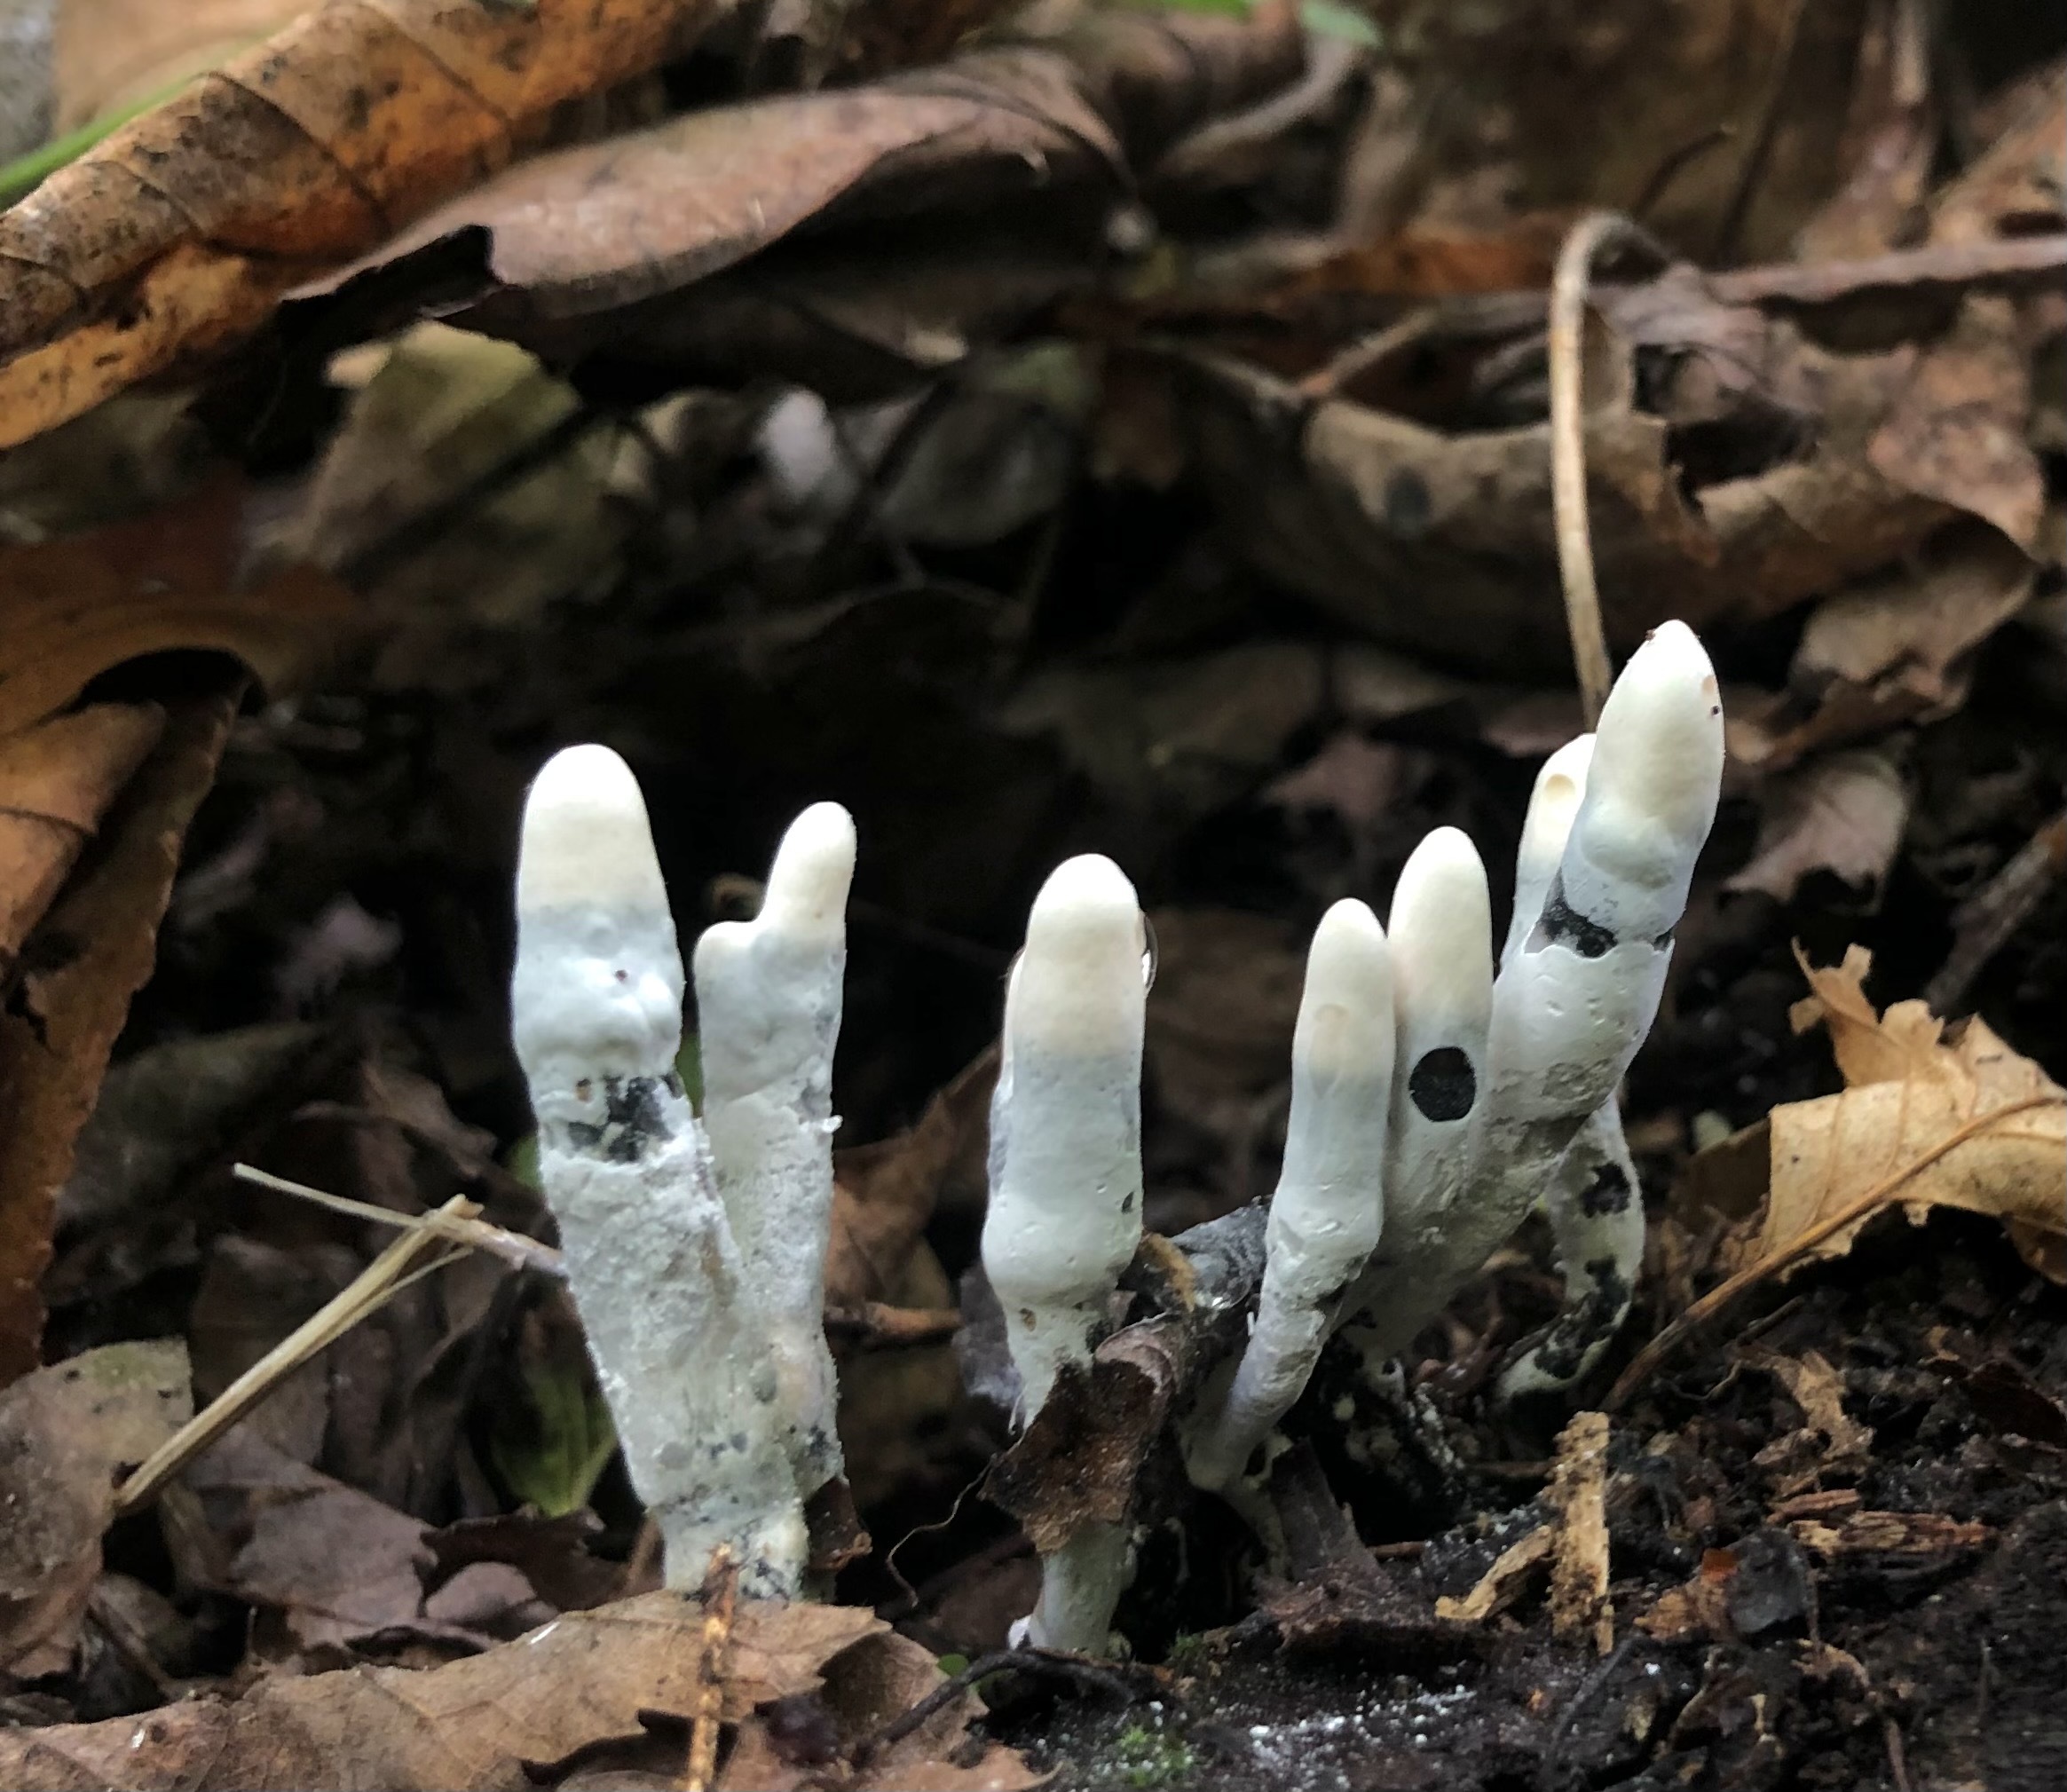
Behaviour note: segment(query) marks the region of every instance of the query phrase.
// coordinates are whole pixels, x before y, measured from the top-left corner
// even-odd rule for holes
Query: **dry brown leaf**
[[[448,193],[503,166],[555,107],[654,67],[723,11],[700,0],[545,0],[517,6],[446,4],[446,0],[334,0],[114,133],[0,218],[0,446],[20,441],[263,317],[277,296],[311,272],[353,255]]]
[[[220,1792],[281,1786],[330,1786],[355,1792],[466,1792],[531,1785],[578,1754],[641,1740],[647,1713],[684,1717],[697,1708],[703,1614],[696,1600],[665,1591],[558,1619],[511,1643],[431,1670],[381,1668],[261,1680],[238,1702],[193,1699],[137,1718],[0,1733],[0,1780],[28,1792],[67,1792],[87,1787]],[[832,1711],[848,1748],[904,1707],[888,1701],[938,1684],[940,1675],[923,1651],[862,1608],[745,1602],[737,1609],[722,1714],[750,1756],[772,1755],[755,1707],[817,1693]],[[1010,1791],[1038,1782],[1014,1754],[992,1744],[975,1768],[953,1771],[943,1758],[980,1708],[966,1698],[919,1733],[934,1752],[915,1761],[895,1749],[851,1783],[860,1787],[940,1786],[945,1792]]]
[[[1909,813],[1909,800],[1902,776],[1888,754],[1861,751],[1828,754],[1771,782],[1761,793],[1760,828],[1753,858],[1724,883],[1730,891],[1762,891],[1782,902],[1791,901],[1804,877],[1814,872],[1829,872],[1873,901],[1900,846]]]
[[[146,101],[182,81],[218,67],[320,4],[321,0],[187,0],[170,7],[154,0],[67,0],[58,10],[53,51],[56,94],[55,134],[67,133],[97,117]]]
[[[1814,1350],[1804,1351],[1798,1359],[1754,1346],[1739,1351],[1742,1362],[1775,1376],[1803,1413],[1806,1426],[1822,1436],[1827,1445],[1822,1458],[1826,1464],[1864,1460],[1870,1449],[1874,1433],[1844,1412],[1842,1405],[1843,1380],[1827,1361]]]
[[[2024,1260],[2050,1280],[2067,1285],[2067,1093],[1973,1016],[1949,1030],[1921,1000],[1898,1003],[1879,1014],[1863,992],[1872,955],[1855,944],[1837,968],[1817,969],[1795,951],[1813,992],[1792,1010],[1796,1030],[1826,1023],[1847,1086],[1841,1094],[1775,1107],[1764,1122],[1702,1152],[1690,1167],[1689,1185],[1699,1185],[1704,1165],[1721,1157],[1720,1185],[1741,1180],[1763,1133],[1767,1146],[1765,1201],[1756,1235],[1723,1282],[1691,1303],[1636,1355],[1603,1402],[1616,1411],[1684,1338],[1755,1284],[1789,1275],[1809,1261],[1845,1255],[1868,1221],[1897,1205],[1919,1224],[1937,1206],[1997,1217]]]
[[[2005,296],[1976,293],[1966,297],[1953,328],[1925,351],[1866,450],[1871,466],[1897,485],[1984,518],[2027,552],[2037,552],[2047,500],[2045,474],[2026,435],[2031,401],[2030,358],[2019,338],[2015,302]]]
[[[501,328],[525,312],[549,318],[603,310],[677,289],[734,264],[867,189],[953,169],[963,180],[977,164],[1019,169],[1022,186],[1036,166],[1044,183],[1065,178],[1085,163],[1117,170],[1121,145],[1078,89],[1072,64],[1054,51],[1025,50],[959,58],[949,76],[910,75],[868,88],[786,96],[685,114],[651,129],[533,158],[431,212],[361,264],[383,265],[469,227],[488,232],[487,272],[511,297],[476,308],[476,315]]]
[[[1761,772],[1780,771],[1820,749],[1858,740],[1875,740],[1905,722],[1948,716],[1964,702],[1971,682],[1974,651],[2022,610],[2031,597],[2039,569],[1994,527],[1974,521],[1945,528],[1918,553],[1818,603],[1809,616],[1788,675],[1788,690],[1776,696],[1732,698],[1726,721],[1731,757],[1739,766]]]
[[[1815,994],[1795,1010],[1797,1030],[1824,1022],[1848,1086],[1841,1094],[1778,1107],[1771,1112],[1771,1187],[1758,1251],[1762,1260],[1786,1253],[1791,1261],[1843,1255],[1872,1214],[1899,1202],[1918,1222],[1938,1205],[1996,1216],[2025,1237],[2058,1240],[2067,1232],[2067,1094],[2034,1063],[2010,1050],[1977,1016],[1966,1021],[1951,1038],[1921,1001],[1901,1002],[1878,1015],[1862,991],[1871,955],[1855,945],[1839,967],[1818,970],[1802,962]],[[1871,1197],[1873,1204],[1805,1246],[1800,1243]]]
[[[0,981],[9,976],[23,940],[53,898],[115,795],[155,744],[163,728],[164,712],[155,705],[99,704],[0,738]]]
[[[1991,146],[1933,199],[1931,240],[1935,242],[1972,242],[2008,236],[2028,236],[2067,228],[2067,204],[2063,204],[2060,170],[2067,157],[2067,59],[2060,59],[2031,72],[1988,107],[2000,123]]]
[[[361,620],[361,606],[336,580],[306,567],[291,567],[243,589],[236,580],[243,493],[235,478],[225,475],[159,510],[91,533],[44,542],[0,545],[0,735],[28,728],[68,705],[94,676],[125,660],[172,649],[217,649],[237,656],[275,692],[288,689],[331,653]]]
[[[994,1046],[980,1054],[931,1101],[916,1125],[889,1140],[841,1150],[835,1155],[835,1196],[826,1272],[827,1305],[833,1307],[857,1307],[871,1301],[896,1302],[907,1279],[907,1269],[943,1186],[959,1171],[974,1164],[979,1180],[998,1058]]]
[[[426,1571],[432,1566],[429,1526],[284,1454],[248,1423],[235,1426],[186,1470],[178,1486],[165,1494],[181,1516],[167,1526],[184,1578],[279,1615],[279,1632],[299,1651],[348,1650],[385,1635],[471,1648],[510,1636],[547,1614],[519,1573],[505,1565],[474,1564],[472,1586],[446,1585],[426,1600]]]
[[[109,1054],[135,992],[151,974],[157,935],[187,825],[212,780],[235,711],[241,677],[209,693],[168,701],[165,734],[107,815],[94,851],[83,859],[24,951],[24,964],[0,1020],[0,1386],[36,1367],[43,1314],[37,1281],[49,1259],[57,1196],[71,1169],[75,1141],[92,1109]]]
[[[101,1567],[101,1538],[109,1520],[114,1476],[145,1459],[191,1417],[193,1407],[186,1353],[182,1342],[172,1340],[107,1346],[23,1377],[0,1394],[0,1670],[22,1680],[67,1670],[90,1594]]]

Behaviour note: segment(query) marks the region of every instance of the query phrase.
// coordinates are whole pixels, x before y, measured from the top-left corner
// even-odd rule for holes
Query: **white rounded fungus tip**
[[[1389,1044],[1393,1025],[1392,953],[1385,931],[1368,904],[1345,897],[1331,906],[1315,929],[1307,959],[1295,1048],[1313,1070],[1329,1075],[1366,1071],[1377,1076],[1390,1066]]]
[[[1705,831],[1715,807],[1724,754],[1724,729],[1716,675],[1710,659],[1691,628],[1673,620],[1655,628],[1622,669],[1605,704],[1589,780],[1592,785],[1612,787],[1616,800],[1654,816],[1675,829]]]
[[[1477,848],[1461,830],[1446,826],[1432,831],[1419,842],[1402,868],[1394,890],[1389,929],[1405,977],[1423,998],[1441,990],[1464,995],[1490,981],[1491,919],[1487,877]]]
[[[1098,853],[1070,857],[1054,869],[1037,893],[1029,918],[1030,945],[1037,934],[1053,928],[1124,931],[1133,939],[1136,952],[1142,949],[1142,925],[1138,898],[1132,882],[1112,859]]]
[[[524,812],[517,880],[517,902],[520,912],[578,904],[667,909],[666,892],[638,781],[623,758],[608,746],[592,743],[566,747],[548,761],[530,786]]]
[[[1136,1046],[1146,991],[1141,969],[1146,929],[1132,885],[1116,863],[1101,855],[1085,855],[1067,861],[1052,872],[1033,902],[1024,945],[1007,994],[1007,1030],[1020,1033],[1022,1044],[1037,1038],[1048,1047],[1075,1052],[1102,1052]]]
[[[790,825],[778,845],[767,882],[761,918],[777,918],[787,925],[831,928],[841,927],[856,857],[856,832],[852,815],[837,801],[819,801],[806,808]]]

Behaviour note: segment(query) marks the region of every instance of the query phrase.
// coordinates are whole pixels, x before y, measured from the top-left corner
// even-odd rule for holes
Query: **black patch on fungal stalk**
[[[569,1142],[582,1149],[596,1151],[611,1162],[635,1163],[653,1145],[672,1137],[660,1105],[659,1093],[672,1078],[637,1078],[604,1079],[605,1117],[601,1124],[577,1121],[567,1123]]]
[[[1554,874],[1533,937],[1535,942],[1565,944],[1587,959],[1598,959],[1604,956],[1619,943],[1613,932],[1581,914],[1566,900],[1561,871]]]
[[[1416,1109],[1428,1120],[1441,1122],[1459,1120],[1470,1114],[1476,1097],[1476,1076],[1469,1056],[1459,1047],[1441,1046],[1424,1054],[1413,1067],[1408,1078],[1408,1093]]]
[[[1633,1192],[1629,1178],[1617,1163],[1606,1162],[1598,1165],[1591,1178],[1579,1196],[1580,1209],[1586,1216],[1596,1217],[1620,1213],[1627,1210]]]

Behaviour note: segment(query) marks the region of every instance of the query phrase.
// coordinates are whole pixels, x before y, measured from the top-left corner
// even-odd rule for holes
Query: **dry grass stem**
[[[478,1205],[456,1195],[433,1215],[404,1221],[410,1228],[382,1251],[351,1283],[242,1374],[137,1469],[114,1492],[114,1516],[120,1517],[146,1504],[165,1483],[263,1400],[285,1378],[391,1300],[413,1279],[418,1259],[444,1236],[430,1221],[439,1215],[467,1221],[479,1213]]]
[[[240,1180],[371,1222],[402,1228],[426,1228],[462,1245],[498,1256],[518,1268],[533,1269],[564,1281],[566,1273],[559,1251],[529,1237],[482,1220],[453,1217],[445,1209],[414,1216],[313,1188],[241,1163],[233,1166],[233,1174]]]

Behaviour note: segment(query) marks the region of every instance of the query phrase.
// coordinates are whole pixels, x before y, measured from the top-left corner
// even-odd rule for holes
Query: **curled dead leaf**
[[[724,10],[686,0],[451,6],[438,0],[349,1],[316,9],[100,141],[0,219],[0,446],[21,442],[198,348],[258,321],[280,295],[312,271],[354,254],[446,194],[503,166],[557,106],[653,67]]]
[[[320,665],[361,619],[359,604],[341,584],[308,566],[294,565],[246,586],[238,578],[244,493],[238,479],[223,474],[162,509],[86,533],[33,543],[0,545],[0,734],[14,733],[59,712],[98,675],[123,661],[173,649],[213,649],[234,655],[277,694]]]
[[[131,997],[151,974],[157,935],[188,824],[210,785],[234,714],[241,678],[168,705],[164,733],[105,818],[95,853],[67,882],[41,925],[56,947],[46,960],[19,972],[0,1027],[0,1385],[36,1366],[43,1315],[38,1280],[50,1259],[58,1196],[71,1171],[75,1141],[91,1111],[112,1046],[126,1018]]]
[[[1949,1029],[1920,1001],[1899,1002],[1879,1014],[1862,991],[1871,954],[1855,944],[1840,967],[1818,970],[1796,952],[1814,992],[1793,1011],[1797,1031],[1825,1022],[1847,1086],[1840,1094],[1776,1107],[1769,1117],[1769,1179],[1763,1217],[1751,1261],[1693,1303],[1638,1353],[1605,1402],[1618,1409],[1681,1340],[1750,1286],[1792,1273],[1810,1260],[1846,1255],[1868,1220],[1897,1206],[1919,1224],[1937,1206],[1996,1217],[2028,1264],[2052,1281],[2067,1282],[2067,1092],[1974,1016]]]

